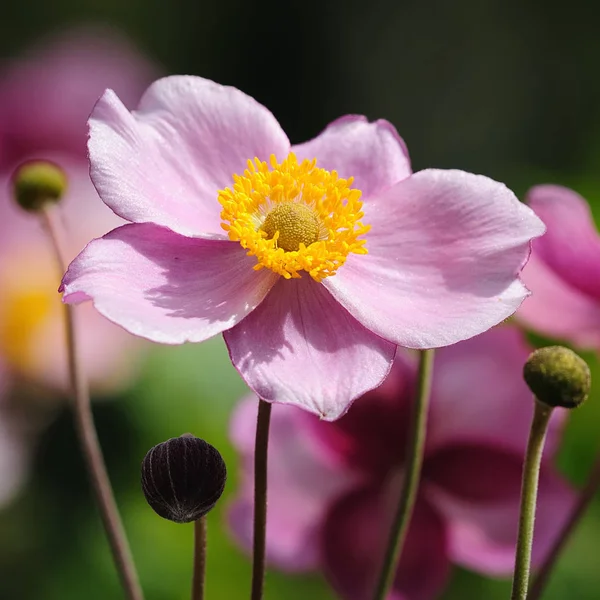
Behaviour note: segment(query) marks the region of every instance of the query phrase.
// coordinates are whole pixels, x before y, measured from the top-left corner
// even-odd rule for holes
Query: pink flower
[[[488,575],[506,575],[512,570],[517,527],[522,463],[534,402],[520,375],[529,351],[519,331],[505,326],[438,352],[434,371],[433,394],[420,495],[391,598],[395,600],[424,600],[435,598],[447,580],[452,562]],[[357,401],[344,418],[329,424],[293,407],[273,407],[269,460],[269,491],[267,545],[268,557],[273,564],[288,571],[321,569],[338,593],[347,600],[370,599],[404,468],[398,454],[404,449],[416,372],[413,355],[399,351],[392,373],[382,386]],[[557,412],[551,425],[542,467],[533,559],[538,562],[555,536],[573,502],[573,493],[552,467],[552,459],[558,445],[564,412]],[[231,427],[233,441],[242,456],[242,485],[229,516],[235,536],[244,547],[251,548],[254,425],[257,401],[250,397],[237,408]]]
[[[514,313],[528,292],[517,277],[528,256],[530,240],[544,232],[543,224],[506,187],[487,178],[459,171],[425,170],[412,175],[405,145],[388,121],[367,122],[363,117],[349,116],[336,121],[314,140],[293,147],[270,111],[240,91],[195,77],[170,77],[155,82],[144,95],[136,112],[129,112],[110,89],[100,100],[91,115],[89,147],[92,179],[103,201],[122,217],[132,222],[91,243],[70,267],[62,283],[66,303],[91,299],[100,313],[135,334],[163,343],[199,342],[223,331],[232,361],[250,387],[264,400],[298,405],[329,420],[342,416],[354,398],[379,385],[388,373],[398,345],[418,348],[448,345],[480,333]]]
[[[129,42],[112,30],[78,28],[47,39],[29,51],[24,57],[6,64],[0,72],[0,170],[9,169],[22,160],[31,156],[42,157],[48,152],[68,153],[85,160],[86,122],[92,106],[108,85],[118,90],[126,102],[133,104],[149,81],[155,77],[157,71],[144,57],[137,53]]]
[[[572,190],[557,185],[540,185],[528,191],[527,202],[547,225],[547,234],[535,242],[531,259],[523,273],[526,283],[534,293],[522,306],[516,315],[527,325],[545,336],[560,338],[580,347],[600,349],[600,239],[589,208],[585,200]]]

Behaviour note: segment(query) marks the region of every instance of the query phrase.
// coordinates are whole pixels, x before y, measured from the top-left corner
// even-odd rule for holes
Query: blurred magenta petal
[[[344,469],[340,469],[337,457],[327,452],[325,448],[304,430],[310,426],[309,417],[304,411],[273,406],[271,419],[272,427],[270,443],[280,450],[269,455],[269,497],[267,535],[268,560],[274,565],[286,571],[303,571],[316,568],[320,557],[320,524],[331,501],[355,483],[356,477]],[[252,538],[253,492],[253,462],[251,458],[254,445],[258,401],[257,397],[253,396],[243,400],[235,410],[231,425],[231,434],[235,447],[242,455],[243,465],[241,491],[229,510],[229,521],[234,534],[245,546],[250,547]]]
[[[23,57],[6,64],[0,73],[0,168],[10,166],[32,154],[40,155],[49,152],[65,152],[81,159],[85,158],[85,146],[87,130],[86,121],[93,105],[107,87],[116,90],[127,105],[134,106],[145,87],[157,74],[156,68],[134,48],[128,40],[112,29],[82,27],[63,32],[43,40]]]
[[[107,318],[139,336],[169,344],[205,340],[236,324],[261,302],[276,280],[275,275],[266,269],[258,273],[252,270],[252,259],[246,256],[239,246],[228,241],[187,238],[153,224],[129,224],[114,230],[102,238],[91,242],[71,264],[63,280],[64,301],[76,303],[92,298],[96,309]]]
[[[494,576],[507,576],[513,570],[519,510],[519,480],[521,472],[521,465],[515,456],[511,470],[508,461],[499,473],[497,484],[493,489],[501,494],[495,498],[492,493],[487,501],[474,502],[454,483],[454,494],[429,492],[435,497],[435,504],[447,519],[451,554],[457,563],[474,570]],[[540,564],[554,543],[574,504],[576,495],[566,482],[548,468],[543,468],[540,475],[539,494],[537,506],[532,561],[533,566]],[[502,494],[501,484],[506,486]]]
[[[522,458],[516,453],[501,450],[493,445],[487,447],[481,444],[456,444],[439,450],[427,458],[426,472],[424,475],[431,485],[443,488],[466,502],[477,503],[499,502],[520,497]],[[477,477],[472,476],[477,472]]]
[[[441,352],[436,355],[433,389],[435,400],[431,407],[427,445],[428,452],[449,446],[469,444],[491,445],[499,449],[504,448],[523,456],[533,414],[532,394],[520,374],[531,350],[519,329],[508,327],[497,327],[488,332],[457,345],[447,352]],[[552,457],[558,447],[561,431],[567,412],[561,408],[553,412],[546,443],[546,457]]]
[[[392,125],[384,119],[369,123],[364,116],[348,115],[333,122],[316,138],[292,148],[299,159],[311,159],[316,157],[319,166],[328,170],[336,170],[342,178],[354,177],[354,186],[362,191],[363,197],[368,197],[411,175],[410,161],[406,146]]]
[[[180,234],[213,238],[225,238],[220,216],[221,206],[217,201],[217,192],[233,184],[232,174],[241,174],[247,167],[247,161],[256,157],[267,161],[272,153],[283,159],[290,150],[289,141],[276,120],[267,109],[237,89],[220,85],[199,77],[173,76],[156,81],[144,94],[137,110],[130,113],[112,90],[107,91],[97,104],[91,116],[89,147],[92,179],[103,201],[122,217],[133,222],[150,222],[165,226]]]
[[[481,333],[510,316],[527,296],[527,291],[517,277],[529,255],[530,240],[544,233],[543,225],[529,208],[521,204],[507,187],[488,178],[459,171],[426,170],[413,175],[374,197],[364,205],[365,219],[373,227],[368,235],[369,254],[365,256],[351,255],[335,277],[325,279],[323,283],[342,304],[368,328],[385,338],[405,347],[422,348],[446,346]]]
[[[233,363],[249,386],[265,401],[297,405],[327,420],[339,419],[354,399],[380,384],[389,372],[396,350],[394,345],[373,334],[359,323],[331,297],[325,288],[308,277],[290,280],[280,279],[262,304],[238,325],[224,334]]]
[[[322,532],[324,569],[330,582],[343,598],[349,600],[371,600],[374,588],[386,541],[391,519],[384,517],[391,514],[392,506],[379,490],[364,488],[345,495],[332,506]],[[424,500],[417,504],[408,532],[403,554],[389,600],[427,600],[437,597],[447,580],[450,568],[444,522]]]
[[[432,600],[439,597],[450,563],[462,564],[487,575],[506,575],[513,566],[523,457],[534,400],[522,383],[522,362],[529,351],[522,332],[511,326],[501,326],[466,342],[437,351],[427,445],[415,523],[409,533],[392,598],[403,600]],[[317,568],[323,571],[343,600],[369,599],[376,567],[382,554],[386,531],[398,497],[398,487],[405,459],[403,455],[414,392],[416,365],[414,353],[400,349],[389,377],[382,386],[357,399],[345,416],[331,424],[306,414],[301,421],[289,407],[277,407],[279,417],[289,415],[285,428],[276,433],[278,422],[272,422],[270,452],[285,473],[271,472],[269,505],[284,513],[290,501],[280,486],[298,496],[315,493],[313,477],[327,479],[322,470],[334,464],[339,476],[345,475],[350,483],[336,495],[326,497],[314,521],[321,532],[321,547]],[[535,554],[537,562],[552,543],[573,502],[574,493],[555,471],[552,460],[557,449],[564,416],[561,412],[553,422],[542,466]],[[253,453],[254,412],[251,418],[240,410],[232,425],[233,440],[242,456],[243,480],[249,482]],[[269,543],[276,549],[297,534],[279,511],[278,524],[269,530]],[[285,442],[298,436],[308,448],[318,444],[320,451],[299,467]],[[249,537],[238,532],[251,527],[248,509],[237,513],[236,540],[249,549]],[[249,505],[251,493],[243,483],[235,502]]]
[[[533,188],[528,194],[529,204],[546,224],[548,231],[544,237],[534,242],[532,256],[523,273],[523,279],[532,293],[519,310],[517,316],[523,323],[544,335],[565,340],[581,347],[597,349],[600,345],[600,284],[598,280],[600,273],[600,238],[594,224],[590,210],[583,198],[571,190],[555,185],[542,185]]]

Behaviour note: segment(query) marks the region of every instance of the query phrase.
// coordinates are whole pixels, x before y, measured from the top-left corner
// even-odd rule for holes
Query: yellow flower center
[[[269,164],[256,158],[248,161],[248,167],[242,175],[233,174],[234,185],[219,192],[218,199],[223,208],[221,213],[222,225],[232,241],[238,241],[248,254],[257,258],[256,270],[266,267],[288,279],[300,277],[299,271],[306,271],[317,281],[334,274],[350,253],[366,254],[365,239],[358,239],[370,230],[360,220],[363,216],[360,190],[351,188],[352,180],[339,178],[336,172],[317,168],[315,159],[299,162],[291,152],[280,164],[273,155]]]
[[[298,251],[301,244],[308,246],[319,239],[320,224],[317,216],[313,210],[304,204],[289,202],[278,204],[272,211],[270,211],[260,229],[267,234],[267,239],[272,239],[278,234],[277,245],[285,251]]]

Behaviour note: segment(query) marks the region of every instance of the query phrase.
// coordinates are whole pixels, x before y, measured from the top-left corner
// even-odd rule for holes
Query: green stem
[[[272,404],[259,399],[257,424],[255,444],[254,467],[255,488],[254,499],[253,561],[251,600],[262,600],[264,583],[266,547],[267,501],[267,471],[269,431]]]
[[[75,419],[75,426],[86,465],[115,564],[127,599],[132,600],[143,600],[143,595],[111,486],[94,424],[88,387],[80,359],[78,348],[78,341],[75,331],[74,311],[72,306],[64,305],[68,360],[71,387],[74,397],[73,407]],[[68,264],[66,260],[52,210],[48,208],[41,212],[42,221],[49,235],[60,274],[65,272]]]
[[[422,350],[420,354],[419,368],[416,395],[416,401],[413,406],[406,454],[407,458],[407,468],[398,505],[391,528],[382,565],[373,596],[373,600],[383,600],[387,597],[393,583],[397,566],[399,562],[416,500],[423,459],[433,368],[434,350]]]
[[[533,418],[526,450],[522,479],[520,511],[516,552],[512,589],[511,600],[527,600],[530,571],[538,486],[540,467],[548,424],[552,412],[552,408],[536,400]]]
[[[600,488],[600,454],[599,454],[586,483],[579,496],[578,500],[539,571],[533,583],[529,596],[529,600],[537,600],[541,598],[550,576],[563,550],[571,535],[585,513],[591,502]]]
[[[203,600],[204,598],[206,563],[206,517],[204,516],[194,522],[194,561],[191,600]]]

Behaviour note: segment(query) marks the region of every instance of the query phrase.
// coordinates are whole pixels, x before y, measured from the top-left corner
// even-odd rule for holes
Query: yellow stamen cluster
[[[233,175],[234,185],[219,192],[218,199],[223,208],[221,213],[222,225],[232,241],[238,241],[248,254],[257,258],[256,270],[266,267],[288,279],[300,277],[299,271],[306,271],[317,281],[334,274],[345,261],[349,253],[366,254],[365,239],[358,239],[370,229],[359,221],[363,216],[360,190],[350,188],[353,179],[340,179],[336,172],[317,168],[315,159],[299,162],[292,152],[279,164],[273,155],[269,164],[256,158],[248,161],[248,167],[242,175]]]

